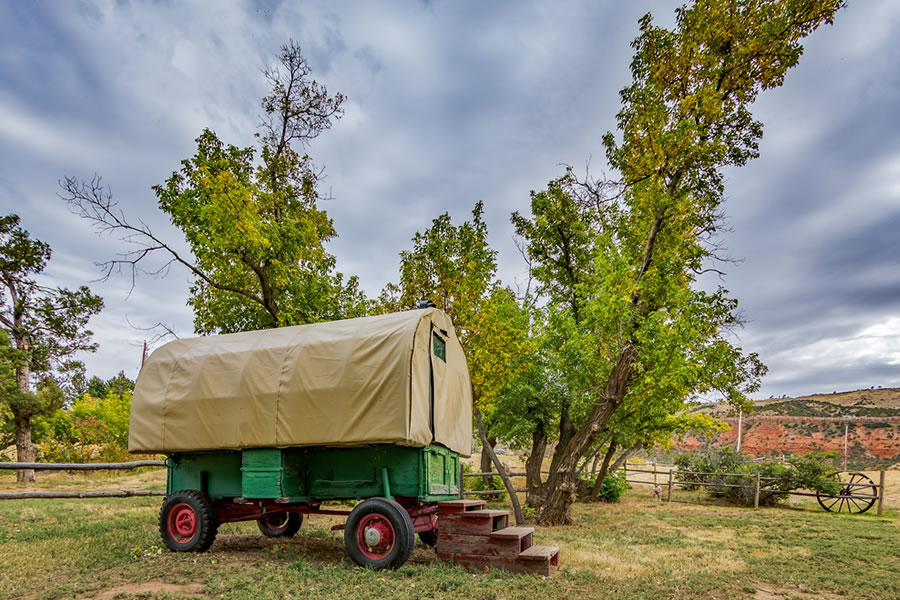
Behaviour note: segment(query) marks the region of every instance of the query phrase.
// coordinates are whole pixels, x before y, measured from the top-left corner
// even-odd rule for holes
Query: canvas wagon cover
[[[420,447],[436,441],[468,457],[472,448],[472,398],[468,368],[449,316],[434,308],[369,317],[250,332],[175,340],[154,351],[140,372],[133,395],[129,436],[129,452],[167,452],[264,447],[390,443]],[[432,380],[434,392],[433,411],[431,399]]]

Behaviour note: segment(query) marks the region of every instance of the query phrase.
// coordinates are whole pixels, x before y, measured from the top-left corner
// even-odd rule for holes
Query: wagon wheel
[[[211,546],[215,539],[218,527],[218,518],[210,500],[204,493],[196,490],[179,490],[166,497],[160,510],[159,521],[160,534],[166,547],[175,552],[203,552]]]
[[[272,538],[287,538],[292,537],[298,532],[301,527],[303,518],[302,514],[293,512],[267,512],[257,522],[259,530],[266,536]]]
[[[415,533],[411,518],[405,509],[395,501],[384,498],[370,498],[357,505],[349,515],[344,530],[345,545],[352,560],[359,565],[378,569],[397,568],[404,564],[411,554],[415,543]]]
[[[874,505],[877,497],[877,485],[867,476],[861,472],[841,471],[830,474],[830,477],[840,482],[841,488],[838,494],[833,496],[823,492],[817,492],[817,501],[826,511],[839,513],[843,512],[860,514],[864,513]]]

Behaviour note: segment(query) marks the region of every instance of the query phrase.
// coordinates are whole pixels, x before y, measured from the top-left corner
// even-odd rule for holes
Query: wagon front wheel
[[[261,518],[257,520],[258,527],[262,534],[271,538],[285,538],[293,537],[301,529],[303,517],[301,513],[287,512],[275,512],[273,513],[267,513]]]
[[[385,498],[371,498],[362,502],[355,507],[348,517],[344,530],[345,545],[352,560],[358,565],[379,569],[400,567],[407,561],[413,550],[415,542],[415,534],[412,521],[406,510],[395,501]]]
[[[161,506],[159,518],[159,528],[162,539],[166,547],[175,552],[203,552],[211,546],[215,539],[218,527],[218,518],[210,500],[204,493],[196,490],[181,490],[168,495]]]

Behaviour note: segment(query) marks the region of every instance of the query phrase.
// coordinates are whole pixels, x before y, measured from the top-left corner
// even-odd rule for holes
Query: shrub
[[[127,443],[131,401],[131,393],[127,391],[120,393],[109,393],[101,399],[85,394],[67,407],[56,411],[50,416],[36,421],[35,432],[41,441],[38,445],[40,452],[41,460],[48,462],[79,463],[96,461],[105,462],[117,462],[128,460]]]
[[[599,496],[603,501],[612,503],[618,502],[625,491],[631,487],[627,481],[623,472],[619,472],[614,474],[607,474],[600,484]]]
[[[759,501],[761,505],[771,505],[783,500],[788,496],[777,492],[801,489],[832,494],[839,493],[840,484],[828,475],[834,471],[831,461],[837,456],[832,453],[813,453],[792,457],[787,464],[772,460],[752,462],[748,456],[727,448],[709,450],[700,454],[683,454],[676,457],[677,476],[680,481],[719,484],[723,486],[704,486],[708,495],[725,499],[733,503],[749,505],[754,503],[756,478],[758,473],[760,480],[760,492]],[[688,483],[683,486],[687,489],[696,489],[700,486]],[[725,487],[725,485],[738,485],[742,487]]]

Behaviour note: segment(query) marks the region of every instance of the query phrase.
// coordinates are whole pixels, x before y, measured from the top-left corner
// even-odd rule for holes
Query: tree
[[[133,391],[135,382],[126,376],[124,371],[120,371],[117,375],[105,381],[97,376],[93,376],[88,380],[82,372],[76,373],[72,378],[68,390],[68,400],[72,402],[83,397],[86,393],[95,398],[102,398],[110,394],[119,395]]]
[[[193,277],[188,304],[193,308],[195,330],[199,333],[223,333],[292,325],[363,315],[367,304],[354,276],[346,280],[335,268],[336,260],[323,246],[337,235],[331,219],[318,205],[320,172],[303,149],[342,116],[343,94],[329,95],[326,88],[309,78],[310,68],[295,41],[281,47],[280,66],[264,71],[272,92],[262,100],[262,115],[257,135],[260,148],[225,145],[212,130],[206,128],[196,140],[197,150],[165,183],[153,187],[160,208],[186,237],[192,256],[186,256],[144,224],[129,223],[97,176],[89,183],[68,176],[63,183],[63,197],[75,213],[89,220],[99,232],[116,232],[138,247],[121,258],[104,263],[106,277],[118,269],[130,270],[133,280],[140,272],[164,276],[174,263],[185,267]],[[157,253],[165,257],[164,263],[145,267],[145,261]]]
[[[555,351],[569,367],[565,376],[590,396],[590,411],[566,444],[557,447],[558,459],[545,487],[537,520],[547,524],[571,523],[570,506],[575,499],[578,465],[620,409],[631,403],[656,403],[717,389],[733,402],[741,402],[745,392],[754,389],[765,369],[754,354],[746,355],[730,342],[729,332],[740,324],[736,302],[722,289],[709,293],[694,288],[697,277],[717,258],[725,167],[741,167],[757,155],[762,128],[749,109],[761,90],[781,86],[787,70],[796,64],[802,52],[801,40],[824,23],[830,23],[842,0],[699,0],[676,10],[676,25],[672,31],[655,26],[649,13],[640,20],[640,33],[633,43],[632,84],[621,91],[622,107],[617,116],[618,139],[610,132],[603,138],[609,166],[620,175],[616,186],[587,186],[594,219],[593,250],[588,275],[575,285],[583,304],[575,308],[557,301],[547,304],[558,344]]]
[[[43,272],[51,256],[50,246],[33,238],[19,226],[19,216],[10,215],[0,219],[0,351],[0,401],[8,410],[14,423],[17,458],[18,462],[35,462],[35,450],[32,438],[32,420],[37,416],[51,413],[63,404],[65,397],[57,382],[52,376],[54,372],[64,375],[77,371],[82,365],[73,358],[79,352],[96,350],[96,344],[91,342],[92,332],[86,329],[88,319],[102,309],[103,301],[84,286],[74,290],[42,286],[34,278]],[[33,469],[17,472],[17,480],[25,482],[35,481]]]
[[[496,251],[490,248],[487,239],[487,227],[483,219],[483,204],[478,201],[472,212],[472,219],[458,226],[454,226],[447,212],[433,220],[431,227],[413,237],[413,249],[401,252],[400,283],[387,285],[381,295],[378,308],[385,311],[414,309],[419,301],[427,299],[450,315],[466,355],[472,382],[476,422],[483,445],[482,470],[487,472],[493,462],[511,495],[518,520],[523,519],[512,486],[492,448],[496,441],[483,422],[491,417],[494,400],[508,378],[524,367],[530,341],[528,335],[528,315],[517,302],[514,293],[496,280]]]

